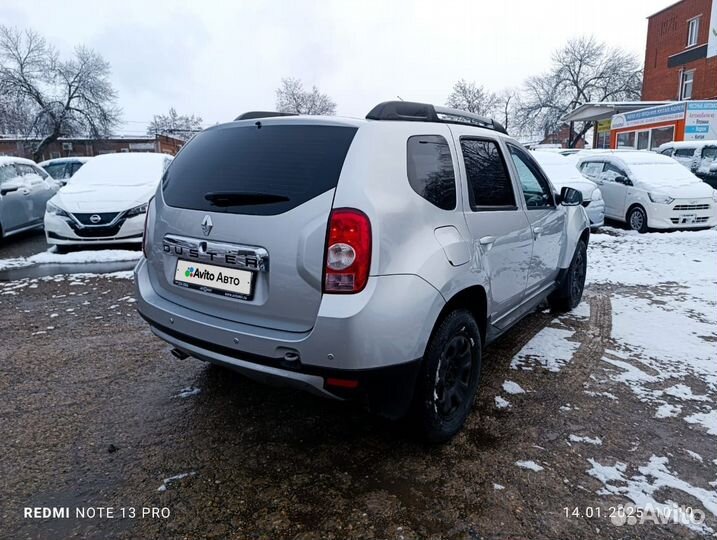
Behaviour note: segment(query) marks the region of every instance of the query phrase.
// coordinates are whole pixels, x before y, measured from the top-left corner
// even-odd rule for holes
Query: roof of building
[[[589,121],[598,121],[608,119],[617,114],[670,103],[670,101],[627,101],[623,102],[588,102],[578,107],[566,115],[562,120],[564,122]]]
[[[664,12],[669,10],[681,3],[685,1],[686,0],[677,0],[679,1],[673,3],[646,17],[648,19],[649,19]]]

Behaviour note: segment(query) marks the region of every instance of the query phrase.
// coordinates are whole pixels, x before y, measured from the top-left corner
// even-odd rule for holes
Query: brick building
[[[175,155],[185,142],[176,138],[164,135],[152,136],[127,137],[121,136],[104,139],[78,138],[61,138],[46,147],[40,161],[53,158],[77,156],[94,156],[100,154],[123,152],[157,152]],[[0,156],[7,155],[22,157],[32,159],[32,148],[38,141],[0,135]]]
[[[642,101],[664,100],[671,101],[717,99],[717,0],[682,0],[648,17],[648,26],[642,95]]]
[[[547,144],[552,145],[559,144],[562,148],[570,148],[570,140],[574,137],[575,132],[571,130],[571,126],[568,124],[564,124],[556,131],[548,135],[539,143],[545,145]],[[580,137],[573,146],[575,148],[585,148],[585,137]]]

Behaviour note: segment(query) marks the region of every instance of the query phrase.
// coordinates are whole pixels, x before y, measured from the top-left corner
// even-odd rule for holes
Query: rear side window
[[[319,195],[336,187],[346,155],[357,129],[352,127],[307,125],[238,126],[229,124],[202,132],[196,136],[182,149],[166,171],[163,180],[164,199],[170,206],[205,211],[260,215],[276,215],[290,210]]]
[[[502,155],[497,145],[494,141],[478,139],[461,139],[461,145],[466,171],[471,206],[473,210],[486,209],[497,209],[516,208],[512,184]]]
[[[455,176],[450,149],[445,138],[437,135],[427,135],[425,136],[411,136],[407,142],[407,167],[409,183],[415,192],[432,204],[444,210],[453,210],[456,206],[456,199]]]
[[[677,157],[693,157],[694,153],[694,148],[679,148],[674,151],[674,156]]]

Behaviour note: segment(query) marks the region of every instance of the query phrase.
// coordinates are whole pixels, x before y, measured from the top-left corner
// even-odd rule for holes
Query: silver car
[[[46,204],[59,188],[58,184],[51,179],[47,173],[30,160],[16,157],[0,157],[0,238],[31,229],[42,227]]]
[[[200,133],[183,148],[168,169],[148,210],[143,258],[135,269],[139,311],[156,335],[173,345],[176,357],[191,356],[234,369],[257,380],[292,385],[332,399],[361,399],[370,409],[393,419],[411,414],[420,433],[429,441],[446,441],[460,429],[470,411],[480,376],[482,349],[546,300],[556,310],[570,310],[581,301],[586,269],[586,248],[590,231],[580,192],[566,186],[557,197],[548,179],[529,153],[496,122],[462,111],[409,102],[386,102],[375,107],[364,119],[249,113]]]

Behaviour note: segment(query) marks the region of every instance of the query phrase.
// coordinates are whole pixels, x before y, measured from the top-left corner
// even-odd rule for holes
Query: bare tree
[[[498,93],[497,100],[495,116],[503,125],[507,131],[517,127],[517,123],[515,120],[517,110],[519,106],[520,98],[519,92],[513,88],[506,88]]]
[[[282,78],[281,85],[276,91],[276,106],[278,111],[300,114],[315,115],[335,115],[336,104],[328,95],[320,93],[316,86],[313,86],[311,91],[305,91],[301,80],[293,78]]]
[[[156,135],[161,134],[168,135],[188,141],[194,134],[202,129],[202,118],[194,115],[179,115],[174,107],[170,107],[169,111],[167,115],[154,115],[153,119],[148,126],[147,131],[148,135]]]
[[[32,149],[34,159],[39,161],[45,148],[61,136],[81,136],[100,137],[107,136],[118,123],[120,111],[115,105],[116,94],[109,80],[109,64],[97,53],[82,46],[77,46],[71,59],[61,60],[56,50],[38,34],[30,30],[21,31],[17,29],[0,25],[0,91],[5,108],[10,104],[15,114],[14,121],[22,124],[15,127],[26,137],[35,137],[40,140]]]
[[[481,86],[473,82],[466,81],[463,78],[454,84],[451,94],[448,96],[446,104],[449,107],[466,111],[485,116],[490,116],[494,113],[499,101],[498,96],[494,93],[486,90]]]
[[[641,62],[636,56],[620,49],[611,49],[591,36],[571,40],[562,48],[553,53],[551,69],[544,74],[532,77],[526,81],[521,104],[517,112],[522,128],[547,135],[559,129],[566,114],[584,103],[591,102],[630,100],[639,99],[642,85]],[[569,143],[571,147],[591,128],[590,123],[578,123],[572,133]]]

